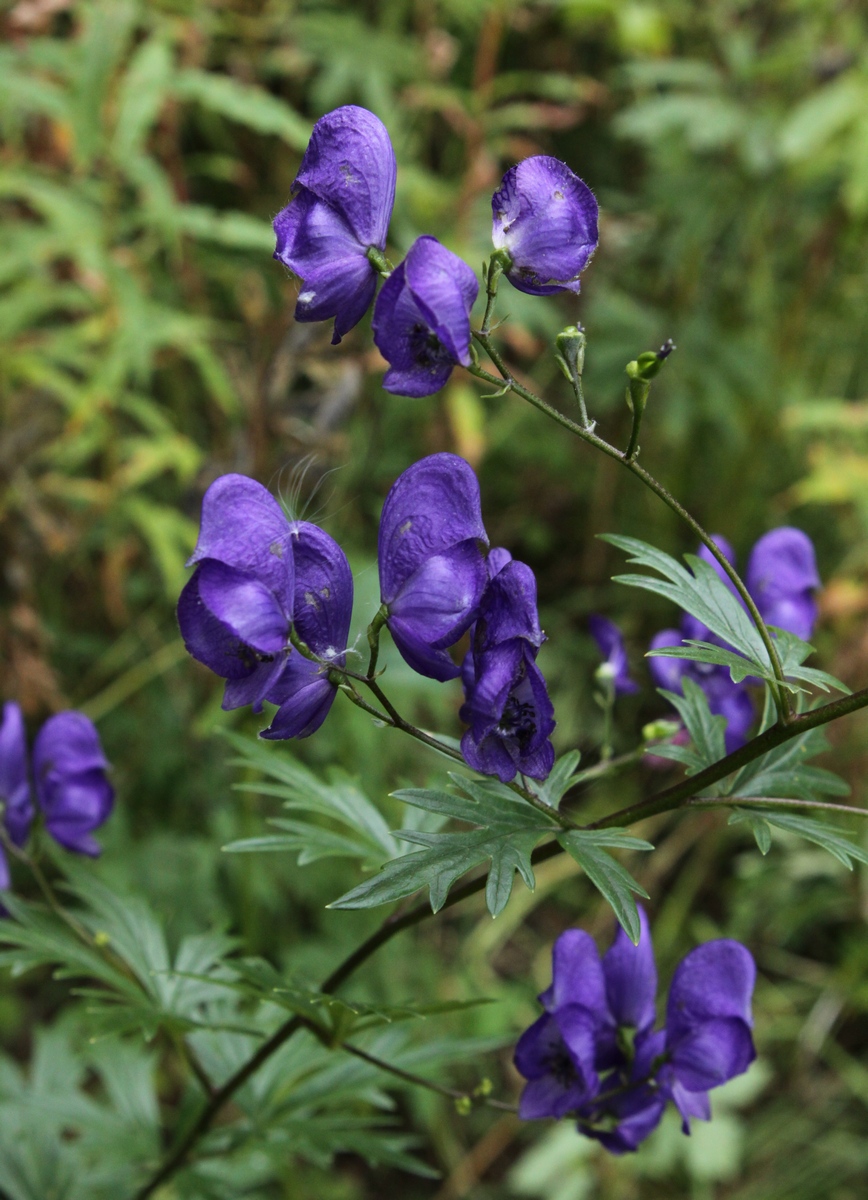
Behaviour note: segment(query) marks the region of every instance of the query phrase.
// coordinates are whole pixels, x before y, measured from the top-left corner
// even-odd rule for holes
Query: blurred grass
[[[788,520],[815,537],[826,587],[817,644],[825,664],[855,685],[868,675],[868,361],[865,356],[868,183],[868,14],[838,1],[611,0],[318,3],[236,0],[20,0],[3,8],[0,56],[0,482],[4,695],[20,699],[33,723],[69,702],[97,717],[115,766],[121,799],[99,870],[147,892],[179,933],[218,921],[240,932],[251,949],[317,978],[372,921],[322,909],[347,883],[332,862],[307,872],[276,856],[228,858],[216,846],[261,831],[265,802],[233,790],[216,726],[257,727],[244,714],[221,715],[215,681],[181,654],[172,615],[205,486],[225,470],[248,471],[317,517],[353,552],[361,628],[374,606],[377,509],[391,481],[417,455],[453,448],[480,469],[488,531],[538,572],[561,745],[593,750],[599,738],[584,617],[599,608],[623,621],[637,665],[646,640],[672,613],[610,587],[611,559],[597,532],[638,533],[671,549],[693,549],[682,530],[610,462],[564,440],[513,399],[489,400],[458,375],[443,395],[422,403],[384,395],[367,325],[333,349],[326,328],[293,325],[294,285],[271,259],[270,218],[285,202],[313,120],[339,103],[365,103],[387,121],[401,166],[392,240],[398,254],[421,232],[434,232],[476,265],[488,246],[488,199],[507,164],[532,152],[559,154],[592,185],[602,205],[602,243],[576,303],[504,294],[502,334],[511,363],[566,407],[570,400],[548,353],[555,332],[578,317],[588,328],[587,395],[608,437],[626,440],[623,364],[670,335],[679,343],[646,416],[643,457],[698,517],[746,553],[760,532]],[[753,946],[762,970],[757,1009],[763,1083],[718,1106],[727,1114],[688,1144],[667,1128],[635,1159],[610,1161],[562,1130],[525,1154],[538,1130],[458,1115],[428,1094],[406,1100],[405,1119],[424,1131],[443,1186],[342,1165],[336,1173],[292,1166],[267,1195],[355,1200],[379,1194],[426,1197],[780,1198],[854,1200],[864,1193],[868,1000],[865,886],[805,849],[776,849],[767,860],[706,814],[657,829],[658,853],[634,870],[652,893],[659,949],[668,968],[699,938],[727,932]],[[358,986],[387,996],[497,994],[502,1003],[463,1017],[455,1026],[481,1033],[521,1028],[547,975],[550,941],[572,921],[609,936],[608,922],[582,881],[554,862],[495,925],[473,903],[383,955]],[[391,813],[387,792],[440,766],[339,708],[322,733],[297,749],[313,765],[340,760]],[[388,670],[395,694],[425,725],[457,730],[457,692],[415,680],[393,660]],[[832,737],[857,801],[865,802],[866,722],[854,720]],[[43,1010],[29,991],[12,990],[0,1013],[7,1042],[18,1047]],[[622,749],[662,707],[647,685],[620,715]],[[649,782],[628,776],[592,802],[624,805]],[[504,1054],[500,1087],[516,1086]]]

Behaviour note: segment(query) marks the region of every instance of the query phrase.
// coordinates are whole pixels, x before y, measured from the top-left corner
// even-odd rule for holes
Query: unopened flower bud
[[[556,338],[556,359],[562,371],[567,379],[572,382],[583,374],[586,338],[583,328],[579,325],[566,327]]]

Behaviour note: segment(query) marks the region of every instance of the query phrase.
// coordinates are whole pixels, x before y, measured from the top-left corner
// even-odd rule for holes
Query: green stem
[[[451,1088],[420,1076],[392,1064],[368,1052],[352,1043],[341,1041],[336,1043],[337,1047],[383,1072],[391,1075],[406,1083],[423,1088],[457,1102],[472,1106],[479,1103],[504,1111],[517,1112],[517,1106],[492,1099],[486,1093],[483,1087],[471,1092]],[[313,1022],[302,1018],[303,1024],[318,1036],[322,1038],[322,1030]]]
[[[734,797],[716,798],[694,797],[684,802],[683,808],[702,808],[707,809],[729,807],[790,808],[800,808],[808,810],[816,810],[831,811],[852,816],[868,817],[868,809],[830,802],[788,798],[760,797]]]
[[[786,689],[781,686],[785,679],[774,642],[745,584],[711,537],[683,506],[647,471],[636,462],[628,460],[627,455],[608,443],[591,430],[579,425],[513,378],[501,357],[486,335],[474,331],[474,337],[484,348],[501,375],[502,380],[475,364],[468,368],[471,374],[492,384],[506,387],[572,433],[623,465],[638,478],[690,527],[693,532],[705,546],[733,584],[748,610],[764,643],[776,681],[773,694],[780,719],[785,725],[792,718]]]
[[[369,625],[367,631],[367,638],[370,650],[370,655],[367,673],[368,678],[374,677],[378,661],[380,633],[388,618],[388,607],[383,603]]]

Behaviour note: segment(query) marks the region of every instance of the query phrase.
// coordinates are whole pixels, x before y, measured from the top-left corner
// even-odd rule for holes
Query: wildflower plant
[[[263,482],[235,473],[219,476],[204,493],[198,539],[177,610],[189,655],[225,681],[223,709],[274,707],[260,736],[270,742],[315,736],[339,697],[448,760],[454,769],[433,787],[404,787],[393,795],[417,815],[396,832],[356,786],[323,783],[273,746],[239,744],[247,762],[271,773],[294,815],[268,832],[226,846],[229,853],[298,852],[300,864],[330,857],[355,860],[367,873],[329,905],[340,912],[403,902],[316,987],[299,984],[222,938],[182,946],[174,958],[144,917],[119,921],[107,896],[76,867],[67,870],[80,906],[72,913],[39,867],[38,840],[44,831],[64,849],[91,856],[114,799],[107,764],[94,723],[84,713],[60,712],[41,726],[29,757],[21,711],[7,703],[0,728],[0,787],[5,855],[34,871],[51,912],[17,899],[5,857],[0,872],[10,918],[2,931],[7,961],[95,975],[94,1010],[111,1029],[167,1033],[191,1085],[177,1121],[106,1185],[115,1200],[146,1200],[183,1173],[196,1195],[231,1195],[207,1165],[240,1145],[262,1153],[305,1074],[294,1075],[289,1043],[309,1034],[308,1065],[345,1053],[364,1065],[366,1095],[380,1075],[448,1095],[463,1113],[478,1105],[517,1111],[522,1120],[568,1120],[614,1155],[637,1150],[673,1103],[684,1125],[711,1117],[710,1091],[747,1070],[755,1055],[752,1007],[756,968],[749,946],[721,937],[692,948],[671,976],[662,1028],[656,1025],[657,976],[649,918],[636,895],[654,903],[617,855],[655,849],[631,829],[655,814],[721,810],[751,829],[764,855],[776,829],[806,838],[850,866],[868,855],[832,824],[804,812],[849,809],[826,799],[846,791],[841,779],[806,762],[821,746],[821,727],[868,705],[868,688],[855,693],[808,661],[819,582],[811,541],[797,528],[771,529],[754,545],[743,580],[726,539],[710,535],[640,462],[640,437],[655,436],[644,412],[674,345],[640,353],[625,367],[632,429],[623,450],[601,437],[584,392],[585,331],[575,322],[556,339],[555,360],[572,385],[577,407],[570,416],[533,391],[510,368],[497,339],[496,312],[502,280],[531,296],[576,295],[598,241],[598,209],[592,191],[564,162],[538,155],[510,167],[492,199],[493,249],[482,275],[484,311],[472,317],[480,283],[467,263],[427,234],[416,239],[395,267],[385,255],[396,184],[395,156],[382,121],[364,108],[346,105],[317,121],[287,204],[274,220],[278,258],[299,278],[296,320],[333,322],[336,343],[373,307],[373,339],[387,365],[382,386],[415,402],[440,390],[456,370],[533,406],[557,428],[619,464],[678,516],[700,547],[683,562],[635,537],[606,537],[637,569],[617,581],[663,598],[682,612],[681,624],[654,637],[649,661],[663,719],[639,733],[632,753],[613,756],[611,714],[640,687],[634,649],[608,615],[594,615],[589,628],[601,661],[592,678],[607,720],[597,760],[582,768],[575,747],[555,757],[556,716],[539,658],[544,643],[534,572],[505,546],[491,547],[485,524],[487,500],[470,463],[442,451],[407,464],[384,498],[378,537],[380,608],[370,615],[363,658],[348,644],[354,598],[352,573],[342,547],[314,522],[289,518]],[[512,1029],[522,1095],[500,1099],[487,1080],[464,1092],[417,1074],[362,1037],[433,1010],[422,996],[400,1005],[370,1005],[337,995],[355,971],[396,934],[481,891],[493,917],[510,901],[516,874],[532,889],[536,864],[566,853],[610,905],[619,928],[602,960],[580,914],[554,941],[552,984],[539,998],[543,1012],[526,1030]],[[379,663],[383,637],[390,637],[409,669],[452,691],[462,737],[418,728],[399,711]],[[593,781],[639,765],[645,756],[673,764],[678,776],[640,801],[587,821],[574,802]],[[356,1123],[356,1146],[373,1160],[424,1170],[401,1143]],[[286,1072],[271,1110],[262,1079]],[[343,832],[316,824],[325,812]]]

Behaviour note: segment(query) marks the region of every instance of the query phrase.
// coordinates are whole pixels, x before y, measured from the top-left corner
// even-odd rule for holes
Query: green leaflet
[[[766,854],[771,844],[771,829],[776,828],[801,837],[821,847],[849,869],[853,869],[854,860],[868,865],[868,851],[850,840],[836,827],[814,819],[766,809],[753,808],[749,809],[736,809],[730,816],[728,824],[746,823],[751,827],[761,853]]]

